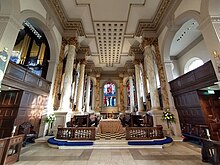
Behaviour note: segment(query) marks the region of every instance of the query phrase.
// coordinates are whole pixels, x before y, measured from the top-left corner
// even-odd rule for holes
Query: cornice
[[[169,9],[169,8],[171,5],[172,0],[163,0],[161,3],[160,8],[159,6],[158,11],[155,16],[153,20],[139,20],[139,21],[135,34],[135,36],[142,36],[143,32],[146,31],[152,31],[156,32],[159,25],[162,21],[163,18],[165,14]]]
[[[84,36],[85,34],[85,32],[82,24],[82,20],[80,19],[66,19],[68,18],[65,13],[61,2],[59,1],[61,0],[48,0],[48,1],[51,5],[53,8],[53,9],[58,17],[61,24],[64,30],[64,31],[75,30],[76,30],[79,36]]]

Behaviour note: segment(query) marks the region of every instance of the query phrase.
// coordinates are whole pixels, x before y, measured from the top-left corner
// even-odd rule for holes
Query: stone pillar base
[[[155,108],[149,111],[148,112],[152,115],[153,119],[153,126],[155,127],[157,125],[162,125],[164,129],[164,125],[165,126],[163,121],[161,120],[162,118],[163,111],[162,110],[158,108]]]
[[[54,113],[56,117],[56,121],[54,123],[54,125],[53,125],[51,130],[56,137],[57,132],[57,128],[60,127],[66,127],[66,123],[71,120],[71,118],[72,112],[56,111]]]

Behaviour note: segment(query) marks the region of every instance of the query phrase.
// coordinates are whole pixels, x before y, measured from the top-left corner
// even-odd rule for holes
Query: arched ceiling
[[[129,55],[130,46],[139,46],[141,40],[141,36],[145,35],[149,33],[152,36],[157,37],[167,22],[168,17],[169,17],[179,4],[181,0],[104,0],[41,0],[41,1],[54,17],[60,25],[64,33],[70,32],[73,30],[77,30],[79,37],[80,45],[89,47],[91,53],[86,57],[90,62],[91,66],[99,67],[104,71],[115,71],[119,68],[124,67],[129,67],[128,64],[130,64],[134,57]]]

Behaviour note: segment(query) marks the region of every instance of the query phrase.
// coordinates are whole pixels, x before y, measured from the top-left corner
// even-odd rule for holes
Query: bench
[[[36,133],[33,129],[34,128],[32,124],[29,122],[25,122],[23,123],[19,126],[18,133],[19,134],[25,134],[24,140],[23,143],[23,147],[26,146],[27,143],[34,143],[36,138],[37,138],[37,134]]]

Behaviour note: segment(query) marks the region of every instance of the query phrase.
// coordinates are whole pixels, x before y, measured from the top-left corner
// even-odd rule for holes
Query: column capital
[[[68,43],[68,41],[64,38],[62,38],[62,41],[61,46],[65,47]]]
[[[133,61],[134,65],[140,65],[140,64],[142,60],[136,59]]]
[[[81,64],[85,64],[84,65],[86,64],[86,60],[84,59],[80,59],[79,61],[81,66]]]
[[[63,37],[62,40],[62,45],[65,46],[69,44],[70,45],[74,45],[77,49],[79,46],[79,44],[77,40],[77,37],[72,37],[66,36],[68,37]]]
[[[133,58],[142,60],[143,58],[143,49],[142,49],[139,47],[131,47],[129,51],[129,55],[135,57]]]
[[[155,39],[154,37],[150,37],[150,38],[145,37],[145,39],[144,37],[140,46],[143,50],[146,46],[148,46],[152,45],[152,44]]]
[[[134,74],[134,69],[128,69],[127,71],[129,76],[133,76]]]

